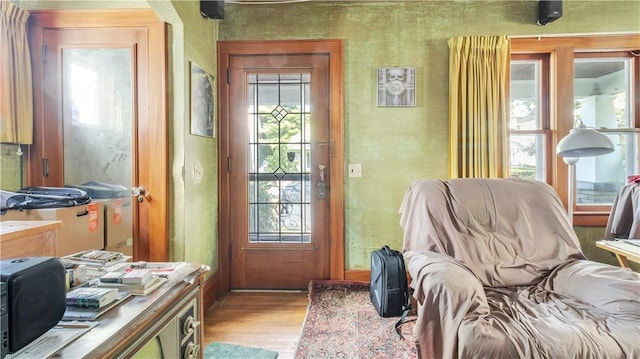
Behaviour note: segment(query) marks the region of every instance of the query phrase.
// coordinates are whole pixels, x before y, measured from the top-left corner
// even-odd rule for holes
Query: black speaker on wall
[[[540,0],[538,3],[538,14],[537,25],[545,25],[556,20],[562,16],[562,0]]]
[[[217,19],[224,19],[224,9],[225,1],[205,0],[200,0],[200,10],[201,14],[204,18]]]

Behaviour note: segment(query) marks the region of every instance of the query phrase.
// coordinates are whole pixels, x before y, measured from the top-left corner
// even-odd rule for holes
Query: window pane
[[[629,105],[630,101],[629,90],[629,59],[607,58],[605,59],[575,59],[574,79],[575,109],[574,116],[575,120],[580,120],[588,127],[603,128],[630,128]]]
[[[539,61],[512,61],[511,65],[510,100],[510,130],[535,130],[541,128],[539,101],[540,86]]]
[[[630,109],[630,60],[626,58],[579,58],[575,60],[574,75],[575,110],[574,115],[574,121],[584,123],[587,127],[613,129],[623,129],[631,127]],[[611,204],[620,189],[627,182],[627,176],[637,173],[638,140],[636,134],[628,132],[606,132],[614,145],[615,151],[609,154],[595,157],[582,157],[576,165],[576,201],[577,205],[602,204]]]
[[[515,177],[545,181],[545,166],[544,159],[545,147],[544,135],[539,131],[543,129],[541,117],[540,101],[541,77],[540,71],[541,60],[515,60],[511,62],[510,129],[510,176]]]
[[[544,164],[544,137],[540,134],[535,134],[531,135],[510,135],[510,176],[514,177],[544,181],[544,175],[545,171]]]
[[[621,188],[626,184],[628,176],[639,173],[634,159],[638,157],[638,134],[626,132],[624,133],[609,132],[607,134],[614,144],[615,151],[609,154],[595,157],[581,157],[576,165],[576,203],[579,205],[602,204],[611,204]]]
[[[132,162],[134,117],[132,113],[134,94],[132,82],[132,54],[129,48],[68,48],[62,50],[62,90],[64,95],[62,106],[63,118],[64,184],[80,184],[97,180],[108,183],[117,184],[130,188],[132,180],[131,170],[133,166]]]

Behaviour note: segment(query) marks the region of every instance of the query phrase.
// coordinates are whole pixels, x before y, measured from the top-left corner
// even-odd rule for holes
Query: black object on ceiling
[[[538,5],[538,14],[537,25],[545,25],[556,20],[562,16],[562,0],[539,0]]]
[[[201,15],[205,18],[214,19],[224,19],[224,10],[225,0],[218,1],[214,0],[200,0],[200,11]]]

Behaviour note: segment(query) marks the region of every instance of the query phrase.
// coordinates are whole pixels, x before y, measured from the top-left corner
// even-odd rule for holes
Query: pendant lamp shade
[[[614,146],[611,140],[606,135],[591,128],[579,128],[574,129],[558,143],[556,150],[556,154],[561,157],[582,157],[597,156],[613,152],[614,150]]]

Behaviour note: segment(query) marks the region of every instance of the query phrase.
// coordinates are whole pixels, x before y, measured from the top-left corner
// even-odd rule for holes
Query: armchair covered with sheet
[[[640,358],[640,276],[631,270],[586,260],[560,199],[552,188],[543,182],[515,179],[469,179],[420,180],[413,183],[407,191],[400,209],[404,238],[404,252],[418,305],[418,317],[413,334],[421,358],[581,358]]]

